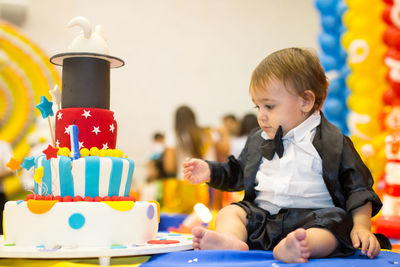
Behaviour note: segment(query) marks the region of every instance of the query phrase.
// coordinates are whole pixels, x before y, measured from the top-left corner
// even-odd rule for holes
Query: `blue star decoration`
[[[27,170],[31,169],[34,166],[35,162],[34,164],[35,159],[32,155],[31,157],[25,157],[23,163],[22,162],[21,167]]]
[[[46,97],[41,95],[40,102],[37,106],[36,104],[36,108],[38,108],[41,113],[41,114],[44,119],[48,117],[50,114],[50,116],[54,116],[54,114],[52,108],[53,102],[48,101]]]

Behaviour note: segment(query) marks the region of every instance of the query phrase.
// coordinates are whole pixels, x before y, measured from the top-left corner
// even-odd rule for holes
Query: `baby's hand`
[[[354,249],[355,248],[360,248],[360,244],[361,246],[361,253],[364,255],[368,250],[367,256],[372,259],[378,255],[379,255],[380,251],[381,250],[380,245],[374,234],[368,229],[363,227],[360,227],[354,226],[350,234]]]
[[[182,164],[183,166],[183,170],[184,178],[188,180],[190,182],[196,184],[198,184],[210,181],[210,170],[209,166],[204,160],[196,159],[191,159],[187,161],[186,161]]]

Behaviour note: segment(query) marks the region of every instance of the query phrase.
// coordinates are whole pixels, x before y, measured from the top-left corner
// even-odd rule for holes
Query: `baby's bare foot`
[[[249,250],[248,245],[244,242],[234,236],[224,234],[203,228],[204,227],[195,227],[192,231],[193,237],[192,242],[193,240],[193,248],[196,250],[214,250],[218,249],[237,250]]]
[[[303,263],[307,262],[310,255],[310,251],[309,246],[306,239],[306,230],[300,228],[290,233],[282,240],[279,243],[273,250],[273,254],[275,259],[277,259],[286,263]]]

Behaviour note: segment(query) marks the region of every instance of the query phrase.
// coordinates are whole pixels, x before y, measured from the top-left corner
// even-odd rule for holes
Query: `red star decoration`
[[[18,161],[12,157],[8,163],[6,165],[13,173],[16,170],[21,168],[21,163],[22,162]]]
[[[48,160],[52,158],[57,158],[57,153],[59,149],[60,148],[55,148],[50,145],[48,145],[48,146],[45,150],[41,151],[46,155],[46,159]]]

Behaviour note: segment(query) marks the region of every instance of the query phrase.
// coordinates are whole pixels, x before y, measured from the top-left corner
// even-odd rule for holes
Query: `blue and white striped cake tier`
[[[101,196],[99,197],[110,196],[129,196],[132,180],[134,168],[134,163],[132,159],[117,157],[106,157],[90,156],[84,157],[74,160],[65,156],[60,156],[47,160],[45,156],[41,155],[35,160],[35,169],[43,165],[43,177],[41,183],[35,183],[35,194],[45,195],[50,194],[54,196],[79,196],[84,197],[88,196],[92,197]]]

